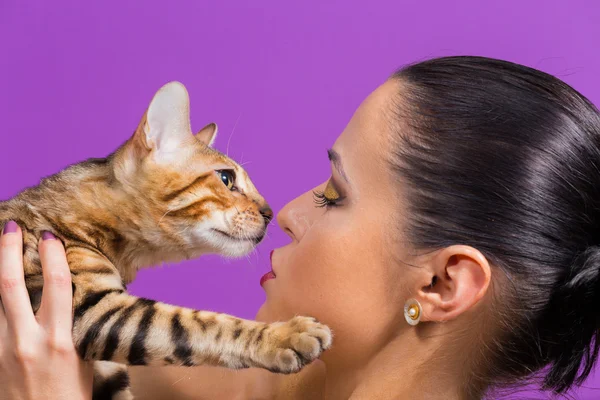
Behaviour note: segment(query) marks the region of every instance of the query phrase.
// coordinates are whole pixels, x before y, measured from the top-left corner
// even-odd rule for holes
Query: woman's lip
[[[260,281],[260,285],[263,286],[265,282],[269,281],[267,280],[275,279],[275,274],[271,271],[269,271],[261,277]]]
[[[262,276],[260,280],[260,285],[263,286],[266,281],[277,278],[276,277],[276,275],[273,270],[272,261],[274,251],[273,249],[270,253],[270,266],[271,270]]]
[[[273,257],[274,251],[273,249],[270,253],[270,263],[271,271],[273,274],[275,278],[276,276],[276,275],[273,268]]]

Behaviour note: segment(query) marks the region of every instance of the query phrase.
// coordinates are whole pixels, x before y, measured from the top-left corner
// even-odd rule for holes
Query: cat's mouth
[[[212,228],[212,231],[219,235],[223,236],[231,240],[239,242],[251,242],[255,245],[256,245],[262,241],[265,235],[265,234],[264,230],[259,236],[245,238],[234,236],[224,231],[217,229]]]

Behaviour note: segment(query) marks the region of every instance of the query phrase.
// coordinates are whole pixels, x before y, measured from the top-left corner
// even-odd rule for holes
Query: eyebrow
[[[340,155],[336,151],[332,149],[328,149],[327,151],[328,157],[330,161],[336,169],[340,175],[344,178],[345,181],[349,183],[349,181],[346,175],[342,164]]]

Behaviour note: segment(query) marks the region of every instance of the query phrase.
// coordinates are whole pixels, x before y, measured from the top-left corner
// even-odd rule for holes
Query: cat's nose
[[[272,221],[273,217],[273,212],[271,208],[267,205],[264,205],[259,211],[265,222],[265,226],[269,224]]]

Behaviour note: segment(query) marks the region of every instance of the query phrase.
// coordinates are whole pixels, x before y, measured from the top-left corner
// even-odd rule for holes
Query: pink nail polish
[[[56,238],[51,232],[47,231],[43,231],[42,234],[42,239],[45,240],[55,240]]]
[[[2,232],[3,235],[7,233],[13,233],[17,232],[18,226],[15,221],[10,220],[12,221],[7,221]]]

